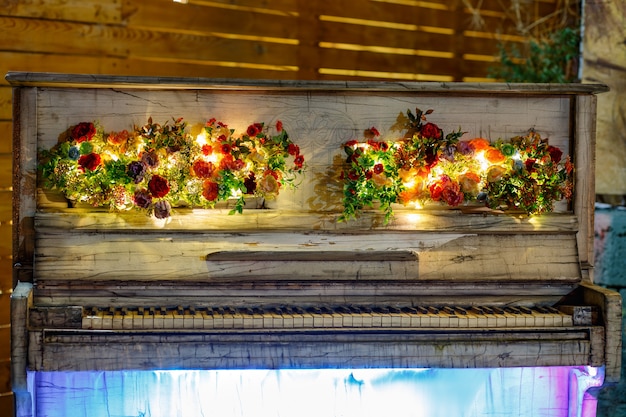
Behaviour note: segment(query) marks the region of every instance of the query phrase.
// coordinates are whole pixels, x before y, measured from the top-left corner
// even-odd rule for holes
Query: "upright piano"
[[[6,78],[14,88],[14,290],[12,298],[12,379],[19,410],[29,409],[27,371],[214,369],[395,368],[478,368],[585,365],[604,368],[606,382],[619,381],[621,364],[621,300],[618,293],[593,285],[593,242],[596,94],[607,90],[601,85],[262,81],[129,77],[10,72]],[[82,122],[95,122],[117,132],[145,124],[149,118],[160,123],[182,117],[192,125],[216,118],[239,130],[255,122],[281,122],[306,159],[307,171],[296,190],[283,189],[277,198],[233,215],[229,207],[204,208],[176,207],[169,218],[161,219],[138,212],[70,205],[43,186],[37,170],[40,152],[57,144],[63,131]],[[553,212],[535,215],[462,205],[452,208],[434,204],[420,210],[397,205],[390,220],[374,207],[342,222],[341,146],[375,125],[382,135],[391,135],[400,114],[417,109],[435,109],[427,118],[448,132],[461,128],[467,137],[484,137],[492,142],[535,130],[570,157],[575,168],[572,200],[557,203]]]

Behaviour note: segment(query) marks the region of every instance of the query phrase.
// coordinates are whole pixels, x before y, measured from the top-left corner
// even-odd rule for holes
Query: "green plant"
[[[544,40],[530,40],[525,54],[514,46],[507,50],[503,44],[499,45],[500,66],[491,67],[487,76],[509,82],[562,83],[577,82],[577,63],[580,53],[579,49],[580,43],[580,34],[578,30],[570,27],[566,27],[553,32]]]

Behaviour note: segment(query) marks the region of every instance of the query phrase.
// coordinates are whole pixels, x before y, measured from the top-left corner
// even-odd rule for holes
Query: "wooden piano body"
[[[40,371],[151,369],[216,369],[342,367],[492,367],[586,365],[605,366],[606,382],[620,379],[621,300],[618,294],[593,285],[594,158],[596,93],[606,90],[599,85],[538,85],[403,83],[228,81],[197,79],[169,79],[13,73],[6,77],[14,88],[15,161],[14,270],[16,287],[12,299],[12,356],[14,389],[19,402],[26,392],[26,370]],[[178,209],[167,222],[136,213],[58,206],[40,189],[37,179],[37,151],[55,144],[61,131],[82,121],[97,121],[113,131],[144,124],[149,117],[161,122],[182,116],[191,123],[202,123],[213,117],[239,129],[255,122],[280,120],[307,158],[308,170],[300,188],[285,191],[265,209],[247,209],[241,214],[229,215],[227,209]],[[360,137],[362,131],[374,125],[386,135],[400,113],[416,108],[436,110],[428,118],[448,131],[462,127],[469,137],[506,138],[534,129],[572,157],[575,167],[575,190],[571,205],[560,203],[554,213],[532,216],[435,208],[420,210],[398,208],[388,225],[379,211],[367,211],[356,220],[338,222],[341,211],[337,164],[343,142]],[[593,310],[593,319],[577,321],[576,313]]]

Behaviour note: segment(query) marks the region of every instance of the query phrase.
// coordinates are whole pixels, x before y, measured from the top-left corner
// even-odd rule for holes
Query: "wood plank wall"
[[[0,74],[16,71],[165,76],[291,79],[357,79],[447,81],[476,81],[485,79],[488,67],[495,61],[498,40],[516,43],[524,42],[524,31],[538,30],[563,7],[563,0],[537,0],[529,2],[502,2],[498,0],[344,0],[336,1],[286,0],[190,0],[187,5],[166,0],[0,0]],[[11,273],[11,90],[3,76],[0,80],[0,394],[0,408],[8,410],[11,402],[9,376],[9,299],[12,286]]]

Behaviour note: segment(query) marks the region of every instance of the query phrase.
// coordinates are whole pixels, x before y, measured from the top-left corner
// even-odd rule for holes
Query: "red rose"
[[[535,159],[529,158],[524,163],[526,170],[531,173],[535,171],[535,169],[534,165],[536,161]]]
[[[379,174],[383,173],[384,169],[384,167],[383,165],[379,163],[374,166],[373,170],[375,174]]]
[[[223,143],[220,147],[220,152],[223,154],[229,154],[232,150],[232,146],[229,144]]]
[[[89,122],[82,122],[77,125],[73,127],[71,131],[71,135],[72,139],[79,143],[91,140],[96,133],[96,130],[94,124]]]
[[[560,161],[562,157],[562,152],[559,148],[552,146],[549,145],[547,149],[550,155],[552,162],[556,163],[560,162]]]
[[[448,182],[451,182],[450,178],[446,175],[442,175],[440,179],[429,186],[429,190],[431,195],[431,198],[435,201],[439,201]]]
[[[192,166],[195,175],[200,178],[210,178],[213,173],[216,167],[210,162],[200,159],[194,162]]]
[[[442,134],[441,131],[437,125],[429,122],[423,125],[420,132],[423,138],[429,138],[440,139]]]
[[[153,175],[150,180],[148,184],[148,188],[151,193],[154,197],[159,198],[164,197],[169,192],[170,188],[167,179],[164,178],[158,175]]]
[[[101,163],[101,158],[99,154],[91,153],[86,155],[82,155],[78,160],[78,164],[84,169],[91,171],[95,170]]]
[[[297,155],[294,160],[294,163],[295,167],[299,169],[303,167],[304,161],[304,156],[302,155]]]
[[[450,206],[457,206],[463,202],[464,198],[464,194],[461,192],[459,184],[455,182],[448,182],[443,190],[441,198]]]
[[[372,140],[371,139],[366,142],[372,150],[376,151],[380,150],[380,144],[378,141]]]
[[[215,201],[218,197],[219,189],[219,185],[216,183],[212,181],[205,181],[203,184],[203,191],[202,193],[203,197],[209,201]]]
[[[206,156],[207,156],[213,153],[213,149],[211,145],[206,144],[202,146],[202,153]]]
[[[260,123],[254,123],[247,128],[247,132],[248,136],[252,137],[256,136],[261,132],[263,125]]]
[[[355,181],[359,179],[360,177],[358,173],[354,170],[350,170],[348,173],[348,178],[353,181]]]
[[[278,120],[276,123],[276,129],[279,133],[280,132],[283,130],[283,125],[282,121]]]
[[[231,169],[234,159],[232,155],[228,154],[225,154],[220,161],[219,168],[222,170],[227,169]]]
[[[291,143],[290,143],[287,150],[290,155],[297,156],[300,152],[299,146],[295,144]]]
[[[442,200],[451,206],[458,206],[464,200],[464,195],[460,189],[459,183],[452,181],[449,176],[443,175],[440,180],[431,185],[429,188],[431,194],[431,198],[436,201]]]

